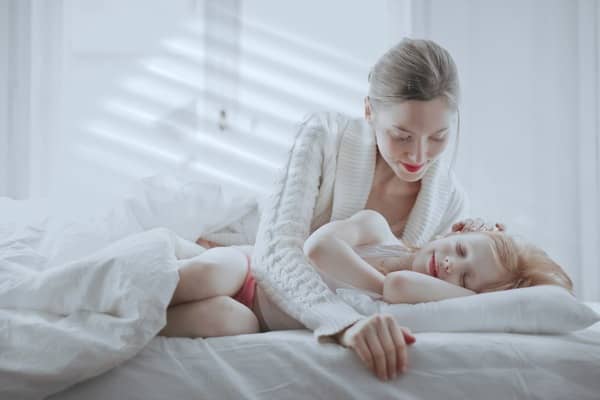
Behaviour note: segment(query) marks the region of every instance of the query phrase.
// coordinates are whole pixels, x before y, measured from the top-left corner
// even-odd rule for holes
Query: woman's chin
[[[424,167],[420,171],[413,173],[407,171],[400,166],[395,168],[395,175],[400,179],[403,181],[411,183],[420,181],[423,177],[424,176],[427,169],[428,168]]]

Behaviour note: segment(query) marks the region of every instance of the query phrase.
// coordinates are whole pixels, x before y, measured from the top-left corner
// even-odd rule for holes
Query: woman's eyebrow
[[[415,133],[405,128],[400,125],[393,125],[393,127],[400,130],[414,135]],[[430,134],[430,135],[434,135],[442,132],[449,129],[448,127],[444,127]]]

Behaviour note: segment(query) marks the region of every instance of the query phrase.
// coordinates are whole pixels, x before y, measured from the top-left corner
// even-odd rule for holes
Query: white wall
[[[535,241],[567,268],[583,298],[600,300],[600,279],[597,264],[600,188],[598,132],[600,3],[594,0],[504,1],[482,0],[409,0],[276,2],[268,0],[130,0],[125,4],[118,0],[26,0],[8,2],[25,22],[20,24],[6,16],[12,10],[0,8],[0,54],[5,58],[2,67],[29,77],[18,81],[16,97],[1,97],[0,166],[9,166],[0,173],[0,193],[20,197],[45,194],[80,199],[83,208],[102,204],[107,197],[119,197],[138,177],[176,171],[223,182],[238,189],[267,192],[275,168],[284,160],[296,124],[306,113],[327,109],[361,116],[368,71],[379,55],[408,32],[436,40],[449,49],[459,66],[463,90],[461,142],[456,170],[471,197],[472,214],[506,222],[510,230]],[[7,63],[10,44],[19,42],[20,61]],[[1,94],[16,87],[0,77]],[[18,68],[31,57],[26,68]]]
[[[598,59],[598,41],[588,40],[580,30],[583,15],[578,11],[582,3],[568,0],[538,1],[447,1],[434,0],[427,2],[424,34],[446,46],[455,57],[459,67],[464,95],[462,114],[463,129],[456,171],[471,196],[472,214],[506,222],[510,230],[542,246],[571,274],[578,293],[590,296],[599,297],[600,280],[594,271],[598,269],[596,257],[583,258],[582,253],[596,252],[599,245],[597,230],[588,228],[600,225],[597,203],[585,203],[586,210],[582,213],[582,196],[596,198],[599,167],[597,150],[589,152],[585,158],[580,157],[582,140],[590,135],[598,139],[598,127],[585,121],[597,119],[598,97],[581,98],[582,90],[596,86],[598,71],[581,72],[581,63]],[[585,170],[589,178],[588,182],[579,182]]]
[[[185,153],[182,149],[182,136],[168,122],[174,120],[182,125],[182,129],[194,127],[193,106],[199,89],[194,87],[180,88],[154,72],[148,67],[173,58],[161,41],[181,34],[181,25],[198,17],[196,2],[186,0],[170,1],[128,1],[125,8],[123,2],[114,0],[100,2],[63,0],[61,13],[63,21],[62,43],[57,43],[57,49],[61,49],[62,67],[60,78],[63,83],[61,92],[61,128],[52,140],[55,144],[53,162],[55,167],[48,179],[53,183],[49,188],[49,195],[56,196],[67,193],[80,196],[88,201],[124,193],[135,178],[175,169]],[[201,76],[201,68],[196,73]]]
[[[122,1],[61,0],[52,2],[46,29],[52,32],[54,68],[44,78],[61,89],[41,88],[52,94],[55,119],[45,134],[47,152],[37,168],[45,175],[32,184],[30,194],[75,197],[88,206],[98,199],[121,195],[137,178],[163,172],[191,173],[200,178],[220,181],[240,189],[266,193],[275,170],[284,159],[296,124],[308,113],[320,110],[337,110],[360,116],[369,68],[379,54],[408,31],[404,11],[408,1],[316,1],[285,3],[262,0],[231,0],[218,2],[199,0],[132,0],[124,7]],[[226,110],[225,130],[219,127],[221,108]],[[341,7],[344,17],[332,18]],[[60,23],[60,32],[53,28]]]

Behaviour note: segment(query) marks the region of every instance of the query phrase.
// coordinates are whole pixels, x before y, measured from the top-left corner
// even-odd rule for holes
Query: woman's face
[[[479,293],[508,279],[508,272],[498,261],[494,254],[492,247],[492,240],[484,234],[474,232],[450,235],[444,238],[432,241],[416,252],[412,267],[413,271],[423,273],[466,288]]]
[[[367,99],[365,103],[365,116],[375,131],[379,151],[382,157],[393,171],[398,178],[408,182],[415,182],[421,179],[433,161],[439,157],[447,146],[452,126],[456,117],[456,112],[449,106],[444,98],[439,97],[429,101],[421,101],[411,100],[398,103],[379,105],[374,110]]]

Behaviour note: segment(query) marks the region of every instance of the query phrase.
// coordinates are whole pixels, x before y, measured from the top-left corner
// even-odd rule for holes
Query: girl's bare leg
[[[206,299],[217,296],[233,296],[238,292],[246,278],[248,269],[246,256],[237,249],[229,247],[217,247],[205,251],[198,256],[180,261],[181,265],[179,271],[180,278],[169,306],[174,306],[179,304]]]
[[[239,291],[245,280],[248,271],[247,258],[240,250],[229,247],[220,247],[207,250],[195,257],[180,261],[181,265],[179,271],[180,278],[167,312],[167,324],[158,335],[180,337],[205,337],[233,335],[259,332],[259,323],[252,310],[231,298]]]
[[[169,308],[167,312],[167,324],[159,334],[163,336],[198,338],[256,333],[260,332],[259,323],[253,312],[242,304],[227,296],[218,296],[207,299],[188,303]]]

